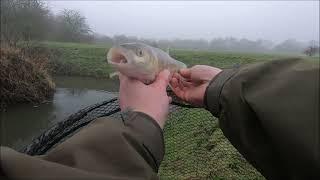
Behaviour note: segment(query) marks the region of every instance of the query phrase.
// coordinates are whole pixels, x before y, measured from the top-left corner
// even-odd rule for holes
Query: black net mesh
[[[230,143],[223,135],[222,131],[219,128],[217,119],[212,116],[208,111],[200,108],[193,108],[183,104],[174,103],[170,105],[170,111],[169,118],[165,126],[164,131],[166,150],[165,156],[159,171],[159,175],[161,179],[264,179],[262,175],[253,168]],[[28,146],[21,151],[31,155],[42,155],[55,146],[74,134],[87,124],[99,117],[106,116],[110,116],[115,117],[120,116],[120,110],[117,98],[116,98],[85,108],[70,116],[65,120],[55,125],[43,133],[38,137]]]

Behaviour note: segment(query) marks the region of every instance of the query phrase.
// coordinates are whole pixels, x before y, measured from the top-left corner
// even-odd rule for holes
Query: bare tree
[[[46,33],[47,29],[47,23],[48,23],[47,19],[49,11],[45,6],[43,2],[39,0],[1,0],[1,39],[7,43],[12,46],[16,46],[18,41],[22,41],[29,42],[30,40],[43,39]]]
[[[83,41],[89,40],[88,39],[92,32],[89,26],[86,21],[86,19],[79,11],[64,9],[61,13],[57,18],[57,22],[60,23],[60,28],[59,30],[63,40],[68,41],[72,41],[76,42]]]
[[[86,21],[86,19],[80,12],[72,10],[64,10],[57,16],[53,15],[46,6],[45,2],[41,0],[1,0],[1,43],[11,46],[17,46],[17,42],[23,42],[28,45],[31,42],[35,40],[47,40],[62,41],[85,42],[91,41],[93,37],[91,30]]]

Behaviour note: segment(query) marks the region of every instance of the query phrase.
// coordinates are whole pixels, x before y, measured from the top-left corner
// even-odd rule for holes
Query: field
[[[164,131],[166,154],[160,168],[159,173],[161,179],[264,179],[235,149],[224,136],[218,125],[218,119],[214,118],[210,113],[203,109],[195,109],[177,108],[171,112]],[[110,45],[97,45],[69,43],[46,42],[39,45],[52,49],[54,53],[51,59],[53,66],[53,72],[56,74],[68,75],[91,76],[101,78],[108,78],[113,69],[106,63],[106,53]],[[196,64],[205,64],[223,68],[252,63],[266,61],[279,58],[290,57],[288,55],[254,54],[219,52],[192,51],[182,50],[171,50],[171,56],[186,63],[189,67]]]
[[[201,109],[175,108],[173,112],[170,115],[164,129],[165,144],[166,150],[164,159],[160,167],[159,174],[162,179],[264,179],[262,175],[258,172],[243,158],[223,135],[222,131],[219,129],[218,120],[211,115],[208,111]]]
[[[101,78],[108,78],[110,73],[114,71],[106,62],[106,54],[111,45],[104,45],[72,43],[44,42],[39,45],[53,50],[54,54],[52,61],[54,74],[65,75],[90,76]],[[201,51],[179,50],[173,49],[169,52],[171,56],[176,59],[186,63],[189,67],[196,64],[203,64],[210,65],[222,68],[227,68],[235,65],[239,65],[263,61],[279,58],[288,57],[291,55],[252,54],[244,53],[218,52]]]

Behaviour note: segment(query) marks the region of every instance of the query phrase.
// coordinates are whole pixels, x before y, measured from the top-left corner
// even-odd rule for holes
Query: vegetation
[[[101,78],[107,78],[114,69],[109,66],[106,61],[106,54],[111,45],[109,44],[95,44],[73,43],[45,42],[41,43],[36,46],[49,48],[55,54],[50,58],[54,74],[65,75],[90,76]],[[235,65],[239,65],[263,61],[279,58],[288,57],[288,55],[255,54],[251,53],[236,53],[224,52],[202,51],[180,50],[174,49],[169,52],[171,56],[181,61],[186,63],[189,67],[196,64],[203,64],[210,65],[222,68],[227,68]],[[316,57],[312,58],[316,60]]]
[[[67,43],[46,41],[39,43],[38,42],[32,43],[31,42],[25,43],[18,43],[18,47],[21,47],[23,51],[29,51],[29,55],[34,55],[31,57],[38,61],[43,60],[42,64],[46,64],[46,71],[50,74],[64,75],[87,76],[101,78],[108,78],[110,73],[114,71],[114,69],[106,63],[106,54],[111,45],[111,44]],[[186,50],[178,49],[171,49],[170,54],[174,58],[186,63],[189,67],[196,64],[203,64],[210,65],[222,68],[226,68],[234,66],[270,60],[279,58],[288,57],[288,55],[284,55],[278,54],[274,55],[268,54],[223,52]],[[302,56],[301,57],[315,60],[319,57],[312,57]]]
[[[40,0],[1,0],[1,44],[5,43],[10,46],[16,47],[17,43],[21,41],[28,42],[36,40],[44,41],[45,40],[68,41],[79,42],[89,42],[92,38],[91,30],[86,21],[86,18],[77,11],[66,9],[54,16],[47,7],[45,2]]]
[[[0,88],[1,110],[3,107],[3,105],[25,102],[40,102],[45,100],[53,95],[55,85],[54,84],[47,72],[48,66],[47,62],[46,57],[42,56],[33,57],[27,53],[20,50],[9,48],[2,48],[0,51],[1,58],[0,61]]]
[[[275,43],[271,41],[267,40],[257,39],[259,40],[251,40],[243,38],[239,39],[231,37],[225,38],[217,38],[205,40],[203,39],[175,39],[169,40],[159,39],[161,40],[138,38],[133,36],[117,35],[110,37],[104,35],[94,34],[94,42],[105,43],[117,43],[117,44],[129,42],[137,42],[137,41],[146,43],[156,47],[159,47],[164,49],[168,48],[179,49],[198,50],[207,51],[215,51],[222,52],[220,51],[235,52],[239,52],[246,53],[244,52],[259,53],[266,53],[273,54],[277,53],[301,55],[305,48],[310,45],[315,44],[319,47],[319,41],[301,42],[294,39],[289,39],[279,43]]]
[[[88,76],[100,78],[109,78],[109,73],[114,70],[107,64],[106,59],[106,46],[102,45],[95,45],[75,43],[69,43],[47,42],[44,43],[38,44],[34,47],[40,47],[45,48],[50,50],[51,54],[50,58],[50,62],[52,69],[52,74],[65,75]]]
[[[222,132],[219,128],[217,119],[212,116],[208,111],[201,109],[191,109],[181,108],[183,109],[178,109],[170,114],[169,119],[166,124],[164,130],[166,153],[163,161],[160,167],[159,174],[161,179],[263,179],[263,176],[252,167],[239,153],[224,136]]]
[[[87,41],[91,38],[90,29],[86,22],[86,18],[78,12],[73,10],[65,10],[54,16],[47,7],[45,2],[40,0],[1,0],[1,19],[0,23],[1,29],[0,33],[1,37],[0,82],[0,90],[1,104],[7,104],[23,102],[41,102],[53,94],[54,86],[48,73],[50,69],[48,58],[53,59],[51,55],[51,51],[47,52],[44,48],[34,47],[31,43],[35,41],[51,40],[68,41],[75,41],[80,42]],[[18,50],[19,44],[23,48]],[[68,67],[67,65],[62,67]]]

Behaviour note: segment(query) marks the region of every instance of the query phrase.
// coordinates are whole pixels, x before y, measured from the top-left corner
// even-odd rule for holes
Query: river
[[[20,149],[24,146],[30,143],[32,139],[49,127],[58,122],[63,120],[72,114],[87,106],[110,99],[116,95],[110,92],[118,92],[119,81],[115,80],[98,79],[85,77],[65,77],[59,76],[54,78],[56,85],[56,90],[52,99],[47,102],[40,104],[20,104],[8,107],[5,112],[1,112],[1,145],[9,146],[15,149]]]

